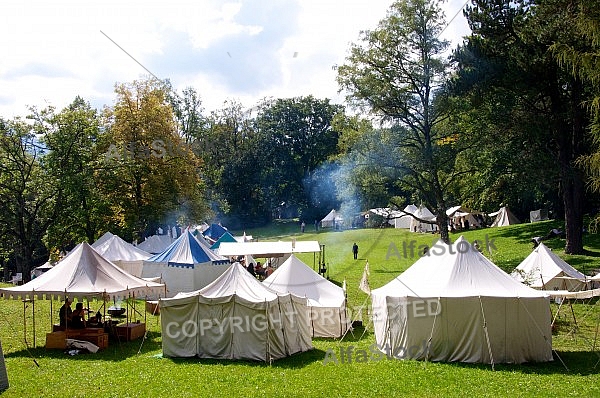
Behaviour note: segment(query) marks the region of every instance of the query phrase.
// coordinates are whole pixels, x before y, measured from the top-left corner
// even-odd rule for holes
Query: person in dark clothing
[[[76,309],[72,312],[71,327],[75,329],[82,329],[86,327],[85,314],[86,311],[84,310],[82,302],[78,302],[76,305]]]
[[[356,243],[354,243],[352,248],[353,256],[355,260],[357,259],[359,247],[358,246]]]
[[[257,276],[255,271],[254,264],[250,261],[247,267],[248,272],[249,272],[255,277]]]
[[[71,305],[72,301],[70,298],[66,298],[64,303],[61,307],[59,311],[60,326],[64,327],[69,326],[71,326],[72,314],[73,310],[72,312]]]

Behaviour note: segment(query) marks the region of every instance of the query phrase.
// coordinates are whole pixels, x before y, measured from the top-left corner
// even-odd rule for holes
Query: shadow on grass
[[[75,360],[90,360],[121,361],[126,358],[132,357],[138,355],[138,353],[142,355],[162,349],[162,345],[159,339],[161,335],[157,332],[148,332],[145,340],[139,339],[128,342],[120,342],[113,339],[109,340],[109,345],[106,349],[100,350],[96,353],[88,353],[73,355],[66,353],[67,350],[57,349],[47,349],[43,347],[32,348],[28,350],[24,348],[21,350],[3,354],[5,358],[37,358],[50,358],[54,359],[67,358]]]
[[[321,362],[325,356],[325,351],[314,348],[312,350],[294,354],[288,357],[282,358],[274,361],[270,364],[262,361],[240,360],[220,359],[209,359],[193,357],[187,358],[167,358],[158,356],[157,358],[170,361],[176,364],[198,364],[209,365],[232,366],[246,365],[250,367],[259,367],[257,368],[269,367],[285,369],[297,369],[302,368],[317,362]]]
[[[545,375],[562,374],[576,374],[584,376],[600,374],[600,365],[598,362],[600,359],[599,353],[591,351],[577,351],[563,352],[559,351],[553,353],[554,360],[550,362],[540,363],[510,364],[494,364],[494,371],[499,372],[507,372],[512,373],[517,372],[525,374]],[[436,362],[439,364],[443,364],[455,367],[486,370],[492,371],[491,364],[476,364],[456,362],[448,363]]]

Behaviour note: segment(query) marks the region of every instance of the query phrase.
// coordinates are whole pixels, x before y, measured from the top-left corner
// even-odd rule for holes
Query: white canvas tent
[[[545,293],[530,288],[516,281],[486,258],[461,237],[455,244],[449,246],[439,242],[429,250],[429,254],[421,258],[403,273],[386,285],[372,291],[373,319],[377,346],[381,351],[400,359],[480,363],[515,363],[552,361],[550,299]]]
[[[90,245],[94,248],[95,248],[102,244],[115,235],[110,232],[105,232],[103,235]]]
[[[31,277],[32,279],[41,276],[41,275],[54,267],[54,265],[50,263],[50,260],[42,265],[35,268],[31,271]]]
[[[343,217],[333,209],[320,221],[320,223],[322,228],[336,228],[342,225],[343,223]]]
[[[141,279],[129,274],[111,262],[105,259],[86,242],[80,244],[50,270],[29,282],[20,286],[0,289],[0,293],[9,298],[22,299],[42,296],[60,298],[67,296],[71,298],[86,299],[94,298],[122,300],[127,298],[131,295],[138,297],[147,297],[164,295],[164,285],[159,283],[151,282]]]
[[[468,223],[468,228],[477,228],[481,227],[481,222],[474,216],[477,214],[482,214],[482,213],[470,210],[462,206],[456,206],[449,208],[446,212],[452,222],[457,225],[461,228],[466,228]]]
[[[127,272],[141,278],[143,262],[152,256],[151,254],[125,241],[117,235],[112,235],[111,237],[95,247],[95,250],[105,258],[118,266]]]
[[[267,362],[312,349],[312,345],[307,314],[306,299],[289,294],[278,293],[266,287],[256,279],[239,263],[234,263],[230,268],[211,284],[196,292],[180,294],[173,298],[160,300],[163,354],[166,357],[192,357],[226,359],[258,360]]]
[[[509,208],[505,206],[500,208],[497,212],[487,214],[491,217],[496,217],[494,221],[490,227],[498,227],[519,224],[520,222],[509,209]]]
[[[516,280],[525,284],[533,288],[544,290],[555,290],[578,291],[585,288],[586,276],[567,263],[554,253],[544,244],[540,243],[514,270],[510,275]]]
[[[162,252],[168,247],[175,241],[171,236],[167,235],[153,235],[148,237],[142,242],[137,245],[138,248],[152,254],[157,254]]]
[[[144,261],[142,269],[142,278],[149,278],[159,277],[165,282],[167,289],[167,297],[171,297],[181,292],[195,291],[204,287],[211,283],[229,267],[229,260],[213,252],[191,234],[190,230],[185,230],[180,237],[162,252],[151,257]]]
[[[433,232],[437,230],[437,226],[435,223],[436,216],[426,207],[422,205],[413,213],[415,217],[420,218],[418,219],[434,222],[432,223],[427,223],[419,221],[415,218],[411,217],[410,231],[415,232]]]
[[[281,293],[291,293],[297,296],[308,298],[309,319],[313,337],[341,337],[348,330],[350,322],[347,316],[346,307],[346,298],[343,289],[324,278],[295,256],[291,255],[287,260],[276,269],[274,273],[264,280],[263,284],[272,289]]]

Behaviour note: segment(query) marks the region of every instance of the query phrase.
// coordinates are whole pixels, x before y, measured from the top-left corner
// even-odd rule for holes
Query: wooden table
[[[127,324],[120,325],[115,327],[115,332],[118,338],[124,341],[129,341],[137,339],[143,337],[146,331],[146,327],[145,323],[125,323]]]

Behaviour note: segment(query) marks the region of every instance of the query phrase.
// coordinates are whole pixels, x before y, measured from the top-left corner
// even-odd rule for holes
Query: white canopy
[[[514,279],[527,285],[533,288],[545,290],[560,290],[577,291],[582,290],[585,286],[586,276],[567,263],[554,253],[545,244],[541,243],[515,268],[511,275]]]
[[[29,282],[23,285],[10,288],[0,289],[5,296],[18,299],[28,297],[45,295],[62,297],[66,296],[79,298],[88,297],[114,298],[119,299],[126,298],[131,294],[140,297],[151,296],[158,296],[164,294],[164,285],[144,280],[129,274],[111,262],[105,259],[88,244],[85,242],[80,244],[50,270]]]
[[[486,258],[461,237],[455,244],[449,246],[439,242],[402,274],[383,287],[372,291],[373,317],[376,341],[380,350],[401,359],[426,359],[434,361],[452,361],[486,363],[521,363],[531,361],[552,361],[550,308],[548,295],[517,282]]]
[[[291,293],[297,296],[308,298],[309,318],[311,322],[312,337],[341,337],[349,327],[349,321],[346,315],[346,299],[343,289],[324,278],[299,259],[293,254],[269,276],[262,283],[268,287],[281,293]]]
[[[258,360],[267,362],[312,349],[312,345],[307,314],[306,299],[289,294],[282,294],[268,288],[251,275],[240,263],[234,263],[230,268],[212,283],[199,291],[180,294],[173,298],[160,300],[163,353],[165,357],[188,357],[197,356],[201,358],[236,359]]]
[[[318,241],[279,241],[277,242],[247,242],[243,243],[237,242],[222,242],[219,248],[219,254],[222,256],[232,256],[251,255],[254,257],[281,257],[282,255],[294,253],[320,252],[320,245]]]
[[[437,229],[437,225],[434,223],[436,218],[434,214],[425,206],[421,205],[413,214],[416,217],[422,220],[434,222],[432,223],[425,223],[420,221],[415,218],[411,217],[410,231],[415,232],[432,232]]]

